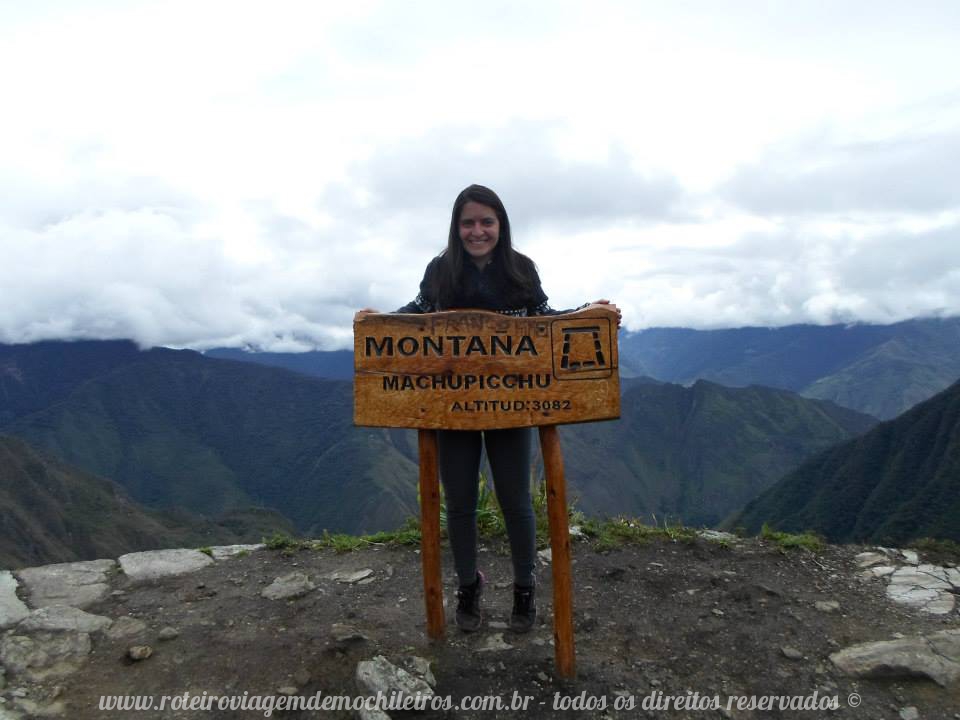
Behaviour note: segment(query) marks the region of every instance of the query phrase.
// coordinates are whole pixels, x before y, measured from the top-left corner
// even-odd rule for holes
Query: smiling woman
[[[481,431],[445,430],[438,431],[438,463],[447,503],[447,528],[459,583],[456,623],[463,631],[476,631],[482,624],[480,601],[485,578],[477,567],[477,529],[478,475],[482,451],[486,450],[492,471],[494,486],[509,537],[514,574],[514,604],[509,627],[516,632],[528,632],[536,620],[535,589],[535,523],[529,484],[531,445],[530,428],[510,428]],[[514,316],[550,315],[559,313],[550,308],[533,260],[513,249],[509,218],[501,200],[491,189],[473,184],[460,192],[453,206],[446,249],[428,264],[416,299],[396,311],[402,313],[422,313],[465,308],[481,309]],[[606,300],[596,301],[619,314],[619,310]],[[408,350],[415,355],[417,350],[410,341]],[[376,348],[378,355],[386,350],[385,346]],[[465,347],[468,353],[473,346],[473,341]],[[523,349],[522,340],[515,352]]]

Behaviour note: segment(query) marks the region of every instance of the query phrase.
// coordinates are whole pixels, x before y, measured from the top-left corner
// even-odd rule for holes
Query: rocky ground
[[[785,551],[767,541],[699,537],[693,541],[657,540],[600,552],[594,541],[581,539],[574,544],[576,678],[563,681],[555,673],[550,565],[544,558],[539,569],[541,619],[533,633],[518,637],[505,628],[511,602],[509,556],[494,542],[480,556],[489,580],[484,628],[467,636],[451,625],[443,642],[426,641],[419,553],[415,549],[374,546],[358,551],[216,551],[217,561],[197,552],[90,566],[79,580],[62,569],[0,575],[0,657],[6,676],[0,676],[0,718],[56,716],[78,720],[109,717],[152,718],[265,717],[265,711],[174,708],[122,711],[101,709],[102,696],[179,696],[216,705],[220,696],[273,697],[359,696],[367,692],[357,684],[358,665],[375,658],[416,671],[413,656],[428,660],[434,694],[455,704],[467,696],[495,696],[508,706],[528,698],[526,711],[444,708],[417,713],[388,711],[391,717],[457,718],[526,717],[787,718],[960,719],[960,616],[954,602],[960,574],[947,563],[932,574],[923,559],[894,552],[860,555],[871,548],[828,546],[823,552]],[[862,643],[922,637],[902,660],[847,662],[837,652]],[[769,695],[810,702],[836,702],[837,709],[780,710],[736,704],[770,702]],[[274,710],[279,718],[358,717],[352,710]],[[901,578],[900,602],[890,598],[891,577]],[[942,578],[923,590],[915,581],[941,572]],[[452,605],[452,571],[444,569]],[[65,608],[64,602],[83,607],[83,614]]]

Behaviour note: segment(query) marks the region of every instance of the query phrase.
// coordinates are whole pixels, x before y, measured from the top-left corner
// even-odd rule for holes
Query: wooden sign
[[[619,418],[620,408],[616,312],[602,308],[593,308],[564,315],[515,317],[482,311],[457,311],[427,314],[366,314],[354,322],[355,349],[354,420],[356,425],[429,429],[486,429],[563,424]]]

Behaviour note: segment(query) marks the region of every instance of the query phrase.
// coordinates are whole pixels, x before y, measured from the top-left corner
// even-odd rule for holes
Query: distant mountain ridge
[[[220,525],[186,512],[164,513],[147,509],[135,502],[115,483],[83,472],[34,449],[18,438],[0,435],[0,504],[3,510],[0,520],[0,568],[10,569],[39,563],[72,561],[114,556],[119,553],[176,546],[181,544],[206,545],[213,538],[221,542],[241,542],[260,539],[256,523],[250,523],[250,518],[233,518]],[[288,529],[290,524],[274,513],[264,513],[260,528]],[[249,533],[236,526],[238,519],[244,527]]]
[[[704,331],[674,328],[655,328],[621,338],[620,355],[623,371],[687,385],[700,378],[730,386],[764,385],[788,389],[808,397],[823,399],[887,420],[942,390],[960,378],[960,318],[941,319],[914,319],[890,325],[844,325],[822,326],[798,325],[775,328],[746,328]]]
[[[301,533],[316,534],[325,529],[355,533],[395,527],[416,513],[416,435],[411,431],[352,427],[352,386],[346,381],[322,380],[271,367],[209,358],[193,352],[153,349],[76,386],[67,397],[6,425],[6,430],[84,470],[117,481],[138,501],[155,508],[186,508],[213,518],[251,506],[270,508],[285,515]],[[628,379],[624,384],[621,421],[562,428],[569,482],[582,510],[594,514],[652,514],[694,524],[715,524],[812,454],[869,428],[875,421],[852,411],[769,388],[732,389],[701,381],[692,387]]]
[[[915,319],[889,325],[795,325],[776,328],[748,327],[707,331],[678,328],[654,328],[635,333],[621,333],[619,346],[622,377],[647,377],[688,386],[700,378],[732,387],[759,385],[790,390],[810,398],[825,399],[881,419],[890,419],[948,386],[960,377],[960,318],[942,319]],[[352,378],[352,351],[289,353],[263,353],[221,348],[208,351],[209,356],[277,366],[312,376],[339,379]]]
[[[787,531],[815,530],[834,542],[876,542],[896,546],[921,536],[960,541],[960,386],[959,382],[894,420],[882,423],[864,435],[833,448],[806,462],[752,502],[732,523],[754,532],[765,522]]]
[[[731,388],[700,380],[691,387],[641,380],[625,380],[619,421],[560,427],[572,493],[579,498],[578,506],[588,514],[614,516],[622,513],[697,526],[715,526],[808,457],[843,440],[866,431],[877,423],[873,418],[828,402],[808,400],[788,391],[761,387]]]

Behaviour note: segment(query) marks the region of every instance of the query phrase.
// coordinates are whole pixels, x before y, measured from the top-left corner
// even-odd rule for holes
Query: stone
[[[791,660],[799,660],[803,659],[803,653],[797,649],[789,646],[784,646],[780,648],[783,656]]]
[[[168,641],[176,639],[180,636],[180,632],[176,629],[170,626],[166,626],[159,631],[158,635],[158,639],[162,641]]]
[[[736,535],[726,532],[708,529],[698,531],[697,535],[708,541],[723,543],[728,543],[737,541],[738,539]]]
[[[391,720],[390,716],[383,711],[375,708],[370,709],[364,708],[358,711],[358,716],[359,720]]]
[[[304,572],[293,572],[277,578],[266,588],[261,593],[262,597],[273,600],[290,599],[303,596],[314,590],[316,586]]]
[[[945,687],[960,678],[960,629],[939,631],[930,635],[896,640],[864,643],[849,647],[830,655],[830,659],[841,671],[853,677],[872,678],[893,678],[926,677]]]
[[[292,696],[297,695],[299,691],[297,687],[289,685],[284,685],[286,686],[281,686],[276,689],[276,694],[286,696]]]
[[[540,560],[545,564],[550,564],[552,561],[552,548],[547,548],[542,550],[538,551],[537,555]]]
[[[329,579],[348,584],[357,583],[369,577],[374,573],[372,569],[367,568],[359,570],[340,570],[330,573],[327,577]]]
[[[10,571],[0,571],[0,630],[13,626],[29,615],[30,610],[20,599],[16,593],[19,583]]]
[[[196,571],[215,563],[211,557],[197,550],[189,549],[169,549],[125,554],[118,559],[119,564],[125,575],[135,582],[157,579]]]
[[[919,557],[917,552],[912,550],[901,550],[900,552],[903,559],[907,564],[915,565],[919,565]]]
[[[399,662],[401,667],[413,675],[422,679],[432,687],[436,687],[436,680],[431,670],[430,663],[428,660],[419,656],[410,655],[401,657]]]
[[[818,611],[826,613],[832,613],[837,612],[840,608],[840,603],[837,601],[830,600],[832,601],[819,601],[815,602],[815,607]]]
[[[913,706],[909,706],[901,709],[899,713],[899,717],[903,720],[919,720],[920,716],[919,712],[917,708]]]
[[[952,577],[945,568],[928,564],[922,564],[917,566],[907,566],[897,569],[890,577],[890,581],[886,591],[888,597],[893,601],[913,607],[932,614],[949,614],[955,608],[955,597],[953,593],[957,589],[951,581]]]
[[[476,651],[481,652],[496,652],[513,649],[514,648],[503,640],[503,633],[494,633],[489,636],[484,644]]]
[[[105,634],[107,638],[115,640],[134,636],[142,633],[147,630],[147,625],[144,621],[128,616],[123,616],[113,621],[113,623],[107,630]]]
[[[84,633],[91,633],[105,630],[110,627],[113,621],[109,618],[87,613],[77,608],[65,605],[51,605],[34,611],[16,627],[18,632],[29,631],[68,631]]]
[[[425,681],[392,664],[383,655],[378,655],[371,660],[358,662],[356,673],[356,681],[359,689],[372,695],[382,692],[385,696],[391,693],[400,693],[404,695],[420,695],[428,698],[433,697],[434,692]]]
[[[53,605],[67,605],[82,609],[87,607],[104,598],[109,592],[109,577],[117,567],[116,561],[106,559],[49,565],[18,570],[15,574],[24,585],[29,603],[34,609]]]
[[[877,552],[863,552],[856,555],[854,559],[857,563],[859,568],[864,569],[880,564],[889,562],[886,554]]]
[[[90,652],[92,647],[89,634],[65,631],[59,632],[37,632],[30,635],[9,635],[0,640],[0,662],[12,675],[19,676],[31,681],[41,681],[49,677],[63,677],[76,671],[81,663]]]
[[[220,561],[231,558],[238,556],[236,555],[251,553],[265,548],[265,544],[233,544],[235,545],[217,546],[210,547],[211,555],[215,561]]]
[[[331,627],[331,637],[338,643],[364,642],[369,639],[352,626],[346,624],[334,623]]]
[[[891,575],[898,569],[894,566],[878,565],[870,568],[865,572],[869,578],[878,577],[883,577]]]
[[[128,648],[126,655],[131,660],[137,662],[145,660],[152,656],[153,650],[151,646],[147,645],[136,645]]]

